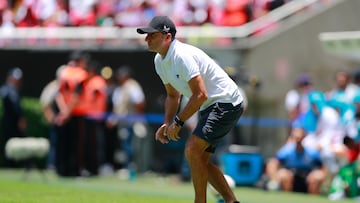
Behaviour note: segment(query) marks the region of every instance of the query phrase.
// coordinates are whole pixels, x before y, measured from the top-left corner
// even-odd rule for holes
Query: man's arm
[[[159,141],[164,144],[168,143],[171,138],[168,133],[168,129],[172,122],[173,118],[177,111],[179,107],[180,99],[180,93],[174,88],[169,84],[166,84],[165,87],[167,94],[167,96],[165,102],[165,108],[164,119],[163,123],[158,129],[155,134],[155,139]],[[172,138],[173,140],[178,139],[177,132],[176,133],[176,138]],[[171,134],[174,135],[174,133]]]
[[[185,121],[190,118],[193,114],[197,112],[202,104],[206,101],[208,97],[207,93],[202,77],[199,75],[191,79],[188,83],[190,88],[192,92],[192,96],[190,97],[188,102],[185,106],[184,108],[178,115],[181,121]]]
[[[173,120],[173,116],[174,117],[179,107],[180,101],[180,93],[173,87],[170,84],[166,84],[165,87],[167,94],[167,96],[165,102],[165,107],[164,124],[170,125]]]
[[[167,128],[165,132],[169,140],[173,140],[176,141],[180,138],[178,134],[181,128],[183,122],[184,122],[194,114],[206,100],[208,98],[204,83],[201,77],[202,76],[197,76],[193,78],[192,78],[188,83],[192,92],[192,96],[190,97],[188,102],[185,106],[183,110],[179,113],[175,121]],[[171,115],[167,115],[167,119],[171,119],[173,118],[176,112],[172,112],[172,114]]]

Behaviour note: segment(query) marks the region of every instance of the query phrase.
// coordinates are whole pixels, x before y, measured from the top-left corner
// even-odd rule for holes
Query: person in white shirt
[[[285,108],[288,114],[288,118],[290,122],[290,125],[305,114],[308,110],[310,106],[308,99],[308,95],[313,91],[312,83],[309,75],[305,73],[303,73],[298,76],[295,83],[295,87],[287,92],[286,94],[284,104],[285,102]]]
[[[303,117],[301,122],[307,126],[314,125],[307,128],[307,135],[303,141],[304,146],[316,148],[320,150],[321,157],[324,164],[327,167],[330,174],[336,174],[343,163],[346,156],[346,148],[343,142],[344,137],[346,133],[343,126],[341,122],[341,118],[339,114],[326,100],[324,93],[316,90],[309,94],[309,98],[310,108],[307,114]],[[313,115],[315,118],[313,119]],[[315,122],[311,123],[308,122]]]
[[[236,124],[243,112],[243,99],[237,85],[220,66],[203,51],[191,45],[180,42],[175,38],[176,32],[176,28],[172,20],[165,16],[155,16],[151,21],[147,27],[137,28],[138,34],[147,34],[145,40],[148,46],[148,50],[157,53],[154,59],[156,72],[162,81],[165,87],[167,95],[165,103],[164,122],[156,132],[155,139],[165,144],[171,141],[176,141],[180,139],[178,134],[185,121],[199,110],[200,117],[194,130],[187,141],[185,149],[185,154],[189,164],[195,193],[195,203],[202,203],[206,202],[206,191],[208,182],[221,194],[226,203],[236,203],[238,202],[233,192],[229,186],[220,169],[214,164],[210,162],[210,157],[214,153],[217,146],[223,138]],[[181,94],[190,99],[182,110],[178,112]]]
[[[116,125],[118,130],[117,131],[119,141],[119,145],[120,149],[117,150],[116,154],[123,154],[126,156],[116,156],[119,157],[124,157],[123,160],[118,160],[122,168],[129,169],[133,161],[134,154],[134,150],[132,146],[133,140],[135,133],[133,129],[134,123],[129,117],[138,115],[143,114],[146,106],[146,100],[144,92],[142,87],[138,81],[133,78],[131,68],[125,65],[118,68],[116,73],[116,77],[118,85],[114,90],[112,98],[113,107],[113,111],[114,115],[108,119],[110,119],[108,125],[112,123]],[[117,119],[118,116],[121,119]],[[115,121],[115,123],[111,122]]]

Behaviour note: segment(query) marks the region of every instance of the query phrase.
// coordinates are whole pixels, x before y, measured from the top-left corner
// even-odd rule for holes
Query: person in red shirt
[[[348,149],[348,161],[349,163],[353,163],[355,161],[359,158],[360,150],[360,143],[355,141],[355,140],[347,136],[345,136],[344,139],[344,143],[345,145]]]
[[[78,109],[79,111],[84,113],[83,121],[85,126],[83,135],[81,136],[81,140],[79,143],[80,154],[80,158],[82,169],[82,175],[96,175],[100,172],[98,170],[100,165],[104,163],[104,157],[98,156],[103,154],[104,147],[102,145],[104,137],[104,125],[103,118],[106,112],[106,108],[107,96],[106,92],[107,88],[105,79],[101,77],[98,73],[99,64],[95,61],[90,61],[86,68],[88,75],[88,79],[84,82],[83,91],[81,95],[81,102]]]
[[[62,71],[59,77],[59,93],[56,99],[57,104],[59,108],[59,113],[56,118],[55,122],[58,127],[58,141],[56,163],[56,169],[59,176],[79,176],[82,167],[82,147],[81,147],[84,134],[84,127],[83,118],[86,114],[82,107],[84,101],[83,97],[84,88],[84,84],[88,77],[88,73],[85,69],[89,60],[89,55],[75,50],[70,56],[70,61]]]

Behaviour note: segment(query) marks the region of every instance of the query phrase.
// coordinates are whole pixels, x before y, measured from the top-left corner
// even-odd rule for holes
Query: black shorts
[[[208,152],[214,153],[216,148],[220,142],[223,137],[235,126],[243,112],[243,105],[241,104],[234,106],[230,103],[215,103],[204,110],[200,111],[200,116],[199,121],[196,127],[193,132],[193,134],[207,141],[211,145],[205,150]]]

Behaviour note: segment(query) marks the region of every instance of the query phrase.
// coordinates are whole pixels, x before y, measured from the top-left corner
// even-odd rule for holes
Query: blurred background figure
[[[79,149],[82,149],[81,154],[80,160],[82,164],[84,175],[98,175],[100,165],[104,163],[103,142],[104,144],[104,125],[103,118],[106,112],[106,100],[107,98],[106,89],[107,91],[105,79],[101,76],[99,74],[100,65],[97,61],[91,60],[87,65],[86,69],[88,74],[88,78],[84,83],[84,87],[81,99],[82,105],[84,109],[85,113],[84,120],[84,133],[82,139],[83,140],[79,140]]]
[[[18,67],[14,67],[8,71],[5,83],[0,90],[0,94],[2,101],[3,106],[2,111],[3,109],[2,129],[3,129],[1,141],[1,145],[2,155],[4,159],[4,167],[14,167],[21,166],[10,160],[5,157],[5,150],[4,152],[5,145],[8,140],[13,137],[23,137],[25,136],[24,132],[26,127],[26,123],[21,105],[21,97],[19,91],[21,85],[23,74],[22,70]]]
[[[103,146],[103,161],[101,164],[99,174],[104,175],[112,173],[116,167],[116,163],[114,157],[115,151],[117,147],[117,132],[116,128],[112,125],[108,125],[107,120],[111,115],[113,110],[113,104],[112,99],[114,90],[117,86],[117,83],[115,79],[113,68],[109,66],[104,66],[101,70],[101,76],[105,79],[106,85],[106,110],[107,114],[105,116],[104,134],[102,148]]]
[[[291,130],[290,141],[287,143],[277,152],[276,157],[269,160],[266,167],[266,172],[269,178],[269,182],[267,184],[267,189],[273,190],[274,189],[279,189],[284,191],[307,192],[311,194],[320,194],[320,188],[327,175],[326,167],[323,164],[320,155],[320,151],[314,148],[304,146],[302,142],[306,135],[305,130],[300,126],[295,126],[295,124]]]
[[[82,141],[84,136],[84,116],[86,116],[83,99],[84,87],[84,83],[88,78],[88,74],[86,70],[87,65],[90,59],[90,54],[80,51],[73,51],[69,57],[69,61],[61,72],[59,79],[59,93],[56,99],[59,109],[59,113],[56,119],[56,124],[58,127],[58,137],[56,157],[57,162],[56,167],[58,175],[63,176],[79,176],[83,167],[83,162],[79,161],[83,158],[83,145]]]
[[[330,106],[325,97],[325,94],[321,91],[314,91],[309,94],[309,99],[310,107],[308,111],[305,115],[300,121],[307,131],[307,135],[304,139],[303,144],[307,147],[311,147],[320,150],[321,157],[323,164],[327,167],[330,178],[331,177],[338,172],[339,168],[346,162],[346,148],[343,143],[343,139],[346,134],[343,126],[341,122],[341,117],[338,111],[331,106]]]
[[[134,154],[133,145],[132,141],[134,136],[134,130],[133,128],[134,122],[131,118],[140,114],[143,114],[145,109],[146,103],[145,95],[141,86],[133,77],[131,68],[127,66],[122,66],[117,69],[116,74],[117,87],[115,88],[112,97],[113,111],[113,116],[109,117],[107,124],[113,126],[117,128],[117,133],[118,137],[119,145],[116,151],[115,156],[120,168],[129,169],[130,165],[134,160]]]
[[[299,75],[296,79],[294,88],[289,90],[286,95],[285,98],[285,108],[288,114],[288,118],[290,122],[290,124],[294,122],[295,120],[300,118],[302,116],[308,111],[309,107],[308,94],[313,90],[312,85],[311,79],[309,75],[305,73]]]
[[[352,82],[352,76],[349,71],[344,70],[340,70],[335,73],[335,87],[329,91],[326,95],[328,100],[335,99],[339,100],[340,99],[345,102],[348,103],[352,103],[357,92],[358,86]]]
[[[56,145],[57,141],[56,126],[56,117],[59,112],[59,110],[56,102],[56,98],[58,94],[59,90],[59,79],[61,72],[65,67],[66,66],[62,65],[56,71],[56,78],[48,83],[43,89],[40,95],[39,101],[43,109],[43,114],[49,125],[49,133],[48,138],[49,136],[50,147],[48,159],[47,164],[49,169],[55,169],[56,157]]]
[[[360,190],[358,181],[360,177],[359,164],[359,159],[360,147],[359,143],[354,141],[351,137],[346,136],[344,139],[344,143],[348,149],[348,164],[343,166],[332,180],[330,186],[328,197],[331,200],[339,200],[345,198],[350,198],[355,199],[360,196]]]

